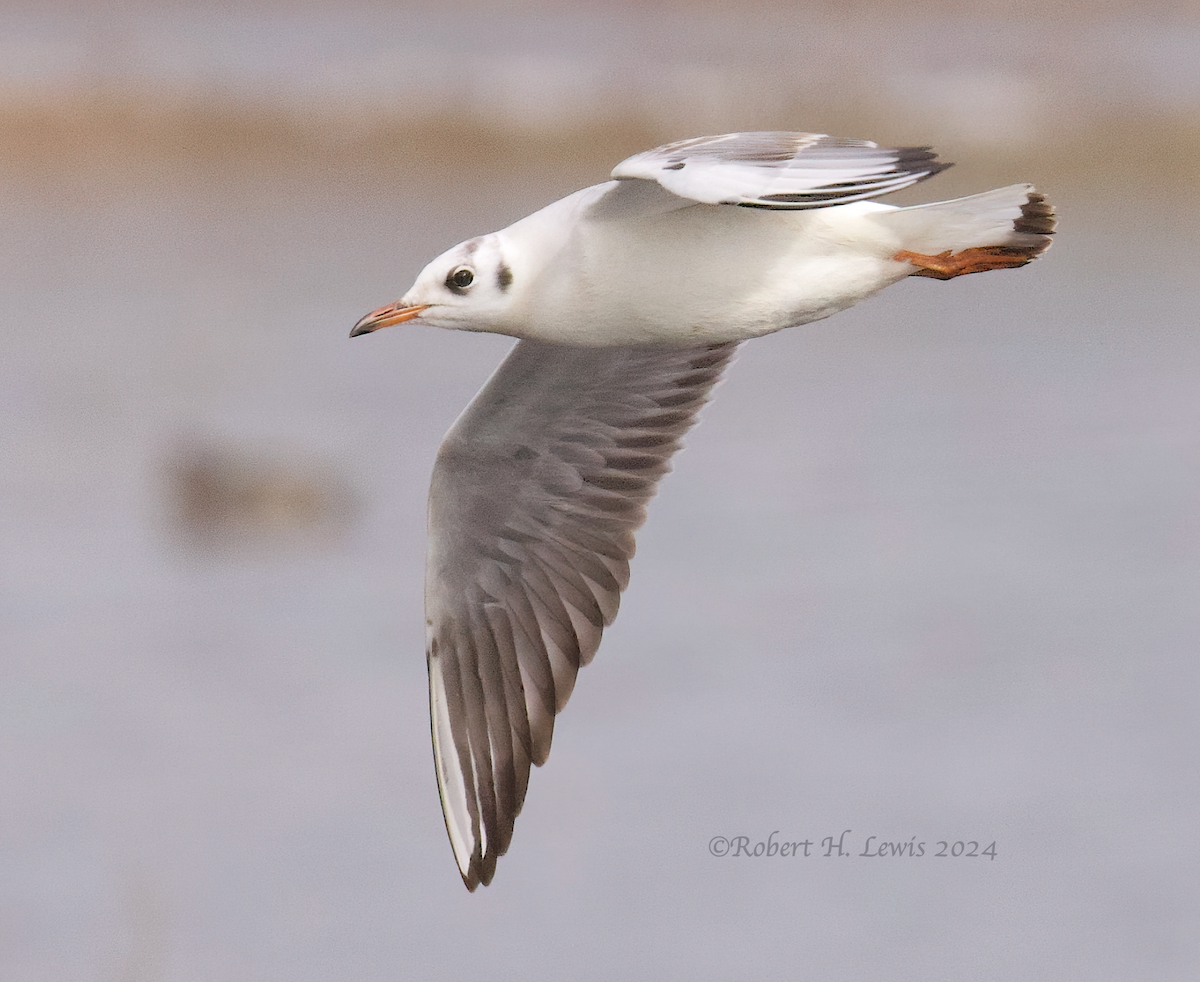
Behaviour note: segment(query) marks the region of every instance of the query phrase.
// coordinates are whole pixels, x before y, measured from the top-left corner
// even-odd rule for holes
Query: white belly
[[[807,211],[779,211],[695,204],[649,214],[635,213],[602,220],[581,220],[556,257],[541,270],[528,309],[522,311],[522,335],[552,341],[597,345],[741,340],[826,317],[851,305],[912,272],[908,266],[890,259],[900,247],[894,234],[868,216],[873,212],[894,210],[873,202]],[[593,201],[612,184],[588,189]],[[592,204],[583,196],[574,208]]]

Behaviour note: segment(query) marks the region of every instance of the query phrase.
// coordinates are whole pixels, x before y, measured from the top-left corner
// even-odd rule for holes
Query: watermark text
[[[708,852],[716,858],[778,858],[782,859],[827,858],[917,859],[932,858],[995,860],[999,855],[996,840],[954,838],[923,840],[914,835],[906,839],[872,835],[855,837],[852,829],[846,829],[835,835],[795,837],[782,835],[778,829],[765,836],[733,835],[712,837],[708,843]]]

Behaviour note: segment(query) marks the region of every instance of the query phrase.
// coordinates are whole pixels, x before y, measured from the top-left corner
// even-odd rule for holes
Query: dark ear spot
[[[503,293],[512,284],[513,276],[511,269],[505,263],[500,262],[497,272],[497,285]]]

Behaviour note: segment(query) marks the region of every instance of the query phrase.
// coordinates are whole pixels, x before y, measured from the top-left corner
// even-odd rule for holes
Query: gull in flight
[[[579,668],[591,660],[628,584],[635,533],[675,451],[742,341],[829,316],[910,275],[944,278],[1024,265],[1049,248],[1055,211],[1031,185],[1021,184],[953,200],[901,208],[872,200],[945,170],[928,147],[896,148],[814,134],[758,131],[687,140],[638,154],[617,165],[610,181],[578,191],[497,232],[468,240],[429,263],[404,297],[361,318],[351,336],[407,321],[443,328],[510,335],[520,340],[450,429],[438,452],[430,487],[426,581],[427,658],[435,770],[452,850],[468,891],[491,881],[525,798],[531,766],[547,761],[556,716],[568,702]]]

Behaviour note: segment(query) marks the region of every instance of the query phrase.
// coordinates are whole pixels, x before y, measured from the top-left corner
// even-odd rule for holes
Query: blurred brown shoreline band
[[[0,177],[43,184],[69,179],[116,186],[152,175],[185,179],[192,168],[227,170],[352,171],[360,177],[384,180],[401,172],[567,168],[599,181],[622,156],[674,139],[691,136],[633,110],[542,126],[475,113],[469,105],[430,116],[379,112],[350,119],[332,109],[308,111],[230,99],[156,98],[148,93],[101,89],[30,98],[0,98]],[[748,118],[744,129],[804,129],[893,144],[929,143],[960,167],[939,178],[939,185],[952,191],[995,179],[1065,183],[1092,196],[1125,199],[1170,194],[1200,196],[1200,121],[1193,112],[1133,108],[1059,126],[1049,121],[1010,141],[943,132],[935,109],[872,107],[850,99],[845,105],[796,105],[767,119]]]

